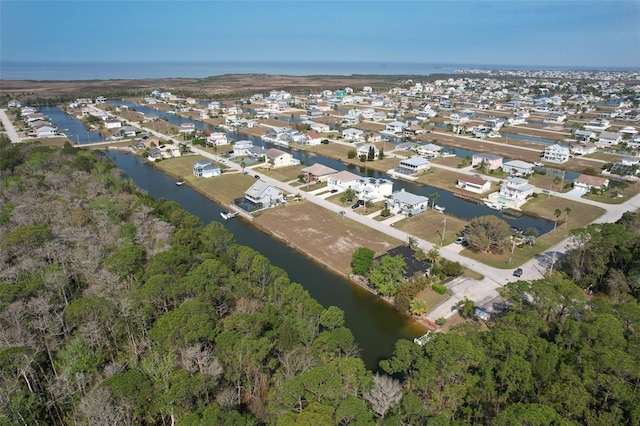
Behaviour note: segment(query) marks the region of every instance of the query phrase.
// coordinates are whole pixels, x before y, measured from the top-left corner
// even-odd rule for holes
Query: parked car
[[[454,241],[456,245],[457,244],[463,244],[466,240],[466,238],[462,236],[460,237],[459,237]]]
[[[260,176],[257,174],[253,176],[257,179],[260,179]]]
[[[355,209],[363,205],[364,205],[364,201],[362,200],[358,200],[358,201],[350,207],[353,209]]]
[[[521,277],[523,273],[523,270],[521,268],[517,268],[514,272],[513,275],[517,277]]]

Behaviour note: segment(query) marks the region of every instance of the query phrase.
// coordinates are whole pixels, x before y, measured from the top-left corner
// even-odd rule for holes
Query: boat
[[[485,202],[485,205],[490,208],[498,211],[503,210],[507,208],[506,206],[490,202],[486,201],[488,202]]]
[[[176,183],[174,183],[178,186],[180,186],[184,185],[185,182],[183,181],[176,181]]]
[[[544,164],[540,162],[536,162],[535,161],[534,166],[539,167],[544,167]]]
[[[227,220],[232,218],[238,215],[238,213],[237,212],[227,211],[225,212],[221,212],[220,214],[223,219]]]
[[[434,208],[434,210],[439,211],[437,212],[443,213],[445,211],[445,207],[439,205],[435,205]]]

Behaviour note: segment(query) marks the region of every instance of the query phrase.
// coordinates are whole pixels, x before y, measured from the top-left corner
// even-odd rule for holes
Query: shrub
[[[352,159],[356,157],[357,153],[357,151],[355,150],[349,150],[347,154],[347,157],[350,159]]]
[[[445,294],[446,292],[446,288],[444,285],[437,283],[433,283],[432,285],[432,289],[438,293],[441,294]]]
[[[463,267],[459,262],[447,261],[442,266],[442,272],[448,277],[453,277],[460,276],[463,272]]]
[[[327,139],[323,139],[321,142],[321,144],[329,144],[329,140]]]

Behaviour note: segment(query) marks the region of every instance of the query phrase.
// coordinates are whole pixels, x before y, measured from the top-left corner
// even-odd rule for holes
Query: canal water
[[[59,131],[65,134],[69,140],[76,144],[98,142],[106,140],[99,132],[87,130],[81,121],[70,116],[60,108],[48,106],[39,108],[39,111],[49,117],[50,121],[58,127]]]
[[[394,185],[394,191],[404,189],[408,192],[432,198],[437,193],[437,204],[444,207],[447,214],[466,220],[470,220],[477,216],[492,215],[499,217],[507,222],[512,227],[525,230],[533,227],[541,235],[553,229],[553,221],[524,215],[514,216],[510,210],[498,211],[491,209],[483,204],[477,204],[454,196],[451,192],[428,186],[402,180],[397,180]],[[322,156],[304,150],[293,150],[287,147],[276,146],[259,138],[234,132],[228,131],[226,133],[230,140],[250,140],[257,146],[274,147],[291,153],[293,157],[308,165],[319,163],[339,171],[346,170],[362,176],[392,179],[388,174],[370,169],[356,161],[345,165],[345,162]],[[149,107],[121,100],[109,100],[110,103],[128,107],[146,115],[154,115],[178,126],[184,123],[192,123],[200,130],[220,131],[217,127],[174,114],[165,113]],[[75,119],[58,109],[61,115],[55,123],[60,127],[70,127]],[[468,155],[472,151],[456,150],[457,155]]]
[[[335,274],[276,239],[262,232],[244,220],[237,219],[223,221],[220,215],[225,209],[187,186],[176,186],[174,179],[166,175],[158,169],[141,161],[137,156],[106,150],[106,155],[114,161],[136,185],[155,198],[164,198],[178,203],[189,212],[197,216],[206,224],[212,221],[220,221],[233,233],[236,240],[240,244],[251,247],[268,258],[272,264],[281,268],[287,272],[291,281],[299,283],[320,303],[326,307],[334,305],[345,311],[345,325],[352,331],[361,351],[361,355],[368,368],[375,370],[380,360],[391,357],[397,339],[412,339],[423,332],[423,328],[417,325],[406,316],[401,315],[388,304],[383,302],[377,297]]]

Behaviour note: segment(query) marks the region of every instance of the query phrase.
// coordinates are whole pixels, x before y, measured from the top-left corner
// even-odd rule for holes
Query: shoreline
[[[379,295],[372,290],[351,279],[349,275],[303,250],[286,239],[270,231],[258,222],[253,220],[248,220],[240,214],[239,219],[244,220],[249,224],[259,230],[266,235],[277,240],[329,271],[344,279],[353,287],[360,291],[364,291],[386,304],[395,309],[395,307],[392,301]],[[424,328],[421,333],[432,328],[431,321],[427,318],[417,317],[395,310],[413,324]],[[201,190],[191,185],[188,181],[184,181],[184,184],[198,193],[203,196],[224,208],[230,209],[230,206],[217,199],[214,195]],[[160,167],[154,162],[143,159],[134,152],[131,155],[135,155],[144,162],[156,168],[163,173],[177,181],[181,179],[174,174]]]

